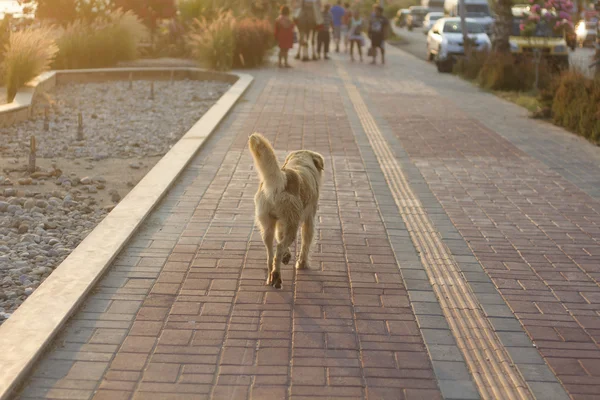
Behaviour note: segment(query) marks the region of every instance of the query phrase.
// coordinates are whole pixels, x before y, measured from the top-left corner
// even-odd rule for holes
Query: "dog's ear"
[[[324,169],[324,160],[322,156],[320,154],[316,153],[311,153],[313,161],[316,167],[319,171],[323,171]]]

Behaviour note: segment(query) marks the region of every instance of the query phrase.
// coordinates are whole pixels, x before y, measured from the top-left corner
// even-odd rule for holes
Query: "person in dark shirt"
[[[317,42],[318,43],[317,50],[319,57],[321,56],[321,49],[323,49],[323,57],[325,60],[329,60],[328,52],[329,54],[330,34],[330,30],[333,25],[332,16],[330,10],[330,4],[325,4],[322,14],[323,18],[323,24],[318,27],[318,31]]]
[[[379,49],[381,53],[381,61],[383,65],[385,62],[385,56],[384,43],[388,33],[389,27],[389,21],[383,14],[383,8],[379,5],[373,5],[374,11],[369,21],[368,35],[371,41],[371,48],[373,60],[372,60],[371,64],[376,64],[377,49]]]

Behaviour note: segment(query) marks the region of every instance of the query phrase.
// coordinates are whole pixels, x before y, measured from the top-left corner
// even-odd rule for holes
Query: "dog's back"
[[[254,133],[249,139],[249,147],[262,182],[262,188],[267,197],[273,197],[277,194],[285,191],[292,195],[302,197],[302,203],[307,204],[318,199],[321,177],[324,166],[324,160],[320,154],[307,150],[294,151],[288,155],[282,167],[279,166],[273,147],[268,140],[258,133]]]

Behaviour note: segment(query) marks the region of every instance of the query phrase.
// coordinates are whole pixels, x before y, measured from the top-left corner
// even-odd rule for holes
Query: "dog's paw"
[[[270,285],[277,289],[281,289],[282,287],[282,280],[280,272],[276,271],[274,271],[271,273],[270,280],[271,281]]]
[[[288,265],[291,259],[291,254],[289,250],[283,255],[282,259],[282,263],[286,265]]]
[[[309,264],[308,261],[300,260],[296,263],[296,264],[295,268],[298,270],[304,269],[308,269],[309,268]]]

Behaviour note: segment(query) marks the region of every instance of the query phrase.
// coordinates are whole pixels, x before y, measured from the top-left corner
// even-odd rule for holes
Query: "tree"
[[[49,19],[61,24],[66,24],[73,21],[77,18],[77,0],[19,0],[19,4],[24,7],[24,11],[28,11],[33,9],[37,5],[35,9],[35,17],[41,19]]]
[[[497,52],[506,53],[510,52],[510,47],[509,38],[512,30],[513,18],[512,12],[513,2],[512,0],[496,0],[494,3],[494,11],[496,15],[494,26],[493,44],[493,50]]]
[[[35,17],[41,19],[48,19],[56,22],[60,24],[65,25],[79,18],[91,20],[105,13],[109,8],[110,4],[110,0],[19,0],[19,4],[22,5],[25,13],[35,10]]]
[[[130,10],[139,16],[147,27],[154,33],[156,30],[159,20],[176,17],[176,6],[174,0],[114,0],[114,6],[117,8],[121,8],[125,11]]]

